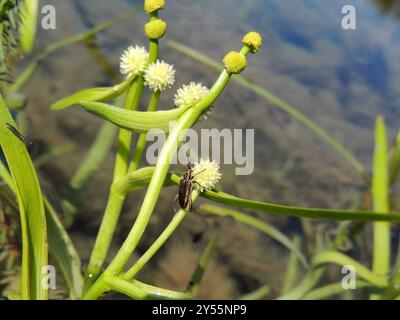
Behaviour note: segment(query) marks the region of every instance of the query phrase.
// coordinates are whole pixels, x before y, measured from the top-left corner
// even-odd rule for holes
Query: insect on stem
[[[6,123],[7,128],[18,138],[28,146],[31,146],[32,144],[32,142],[30,141],[21,134],[12,124],[8,123]]]

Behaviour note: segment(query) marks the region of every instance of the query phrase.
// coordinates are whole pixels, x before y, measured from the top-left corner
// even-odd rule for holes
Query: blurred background
[[[399,1],[336,0],[332,1],[304,0],[201,0],[170,0],[159,16],[168,22],[167,39],[175,40],[206,54],[220,62],[227,51],[240,49],[242,36],[253,29],[263,34],[264,42],[261,52],[248,58],[249,64],[243,75],[287,101],[319,124],[356,155],[368,169],[371,165],[373,146],[373,131],[376,115],[384,115],[388,127],[390,142],[394,139],[400,123],[400,32],[398,18],[400,14]],[[75,144],[74,150],[41,166],[40,175],[53,189],[54,197],[61,196],[98,132],[103,121],[77,108],[70,108],[63,111],[50,111],[49,106],[58,99],[84,88],[111,85],[118,72],[120,54],[130,45],[148,45],[142,29],[148,18],[142,10],[142,1],[112,0],[50,0],[45,3],[54,5],[57,13],[57,30],[38,30],[37,53],[51,42],[86,30],[137,5],[138,14],[99,34],[92,45],[81,43],[56,52],[43,62],[24,92],[28,98],[27,113],[31,123],[30,138],[39,143],[43,151],[65,144]],[[216,128],[255,129],[255,172],[249,176],[234,176],[235,165],[222,165],[223,178],[221,184],[223,190],[245,198],[299,206],[348,209],[358,207],[363,190],[361,180],[353,168],[344,159],[301,124],[271,104],[232,81],[216,103],[211,118],[198,124],[196,128]],[[271,284],[275,293],[279,292],[287,260],[287,250],[258,232],[229,220],[221,220],[221,236],[216,253],[202,285],[201,298],[235,298],[266,283]],[[193,271],[199,255],[210,236],[210,221],[190,213],[173,237],[140,274],[139,279],[171,289],[183,290]],[[105,206],[113,171],[114,151],[107,158],[85,192],[70,232],[83,259],[88,259]],[[191,81],[200,81],[210,87],[218,75],[215,71],[175,51],[161,41],[159,57],[177,68],[176,84],[162,95],[161,106],[165,109],[173,107],[173,95],[178,87]],[[174,215],[172,203],[177,188],[170,188],[163,193],[137,254],[143,253]],[[290,236],[299,232],[303,238],[312,238],[316,227],[328,233],[337,227],[336,223],[311,222],[247,211],[273,224]],[[110,258],[125,237],[139,209],[145,189],[128,196],[116,235]],[[357,30],[343,30],[341,8],[349,3],[356,8]],[[357,255],[368,257],[368,252],[353,248]]]

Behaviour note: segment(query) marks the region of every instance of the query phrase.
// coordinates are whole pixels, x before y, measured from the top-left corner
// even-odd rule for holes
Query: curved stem
[[[169,238],[179,225],[185,216],[189,208],[188,206],[187,208],[179,210],[175,215],[170,223],[156,240],[148,249],[130,269],[125,273],[122,276],[123,279],[129,280],[133,279],[136,275],[158,251],[161,247]],[[199,191],[194,190],[191,195],[192,203],[196,201],[199,196]]]
[[[125,176],[127,171],[129,158],[129,152],[131,141],[131,132],[120,128],[118,139],[116,159],[115,160],[113,183],[111,187],[105,211],[96,240],[89,262],[85,275],[84,286],[84,291],[89,288],[91,284],[95,281],[99,274],[104,263],[112,238],[125,198],[126,197],[113,191],[113,185],[120,179]],[[143,87],[143,76],[135,78],[135,79],[127,95],[125,102],[125,108],[132,110],[136,110],[138,107]]]
[[[140,134],[138,139],[131,163],[128,170],[128,173],[135,171],[138,167],[140,163],[142,156],[144,150],[146,145],[146,140],[147,134],[142,133],[144,134]],[[160,97],[160,91],[156,90],[158,91],[153,92],[151,96],[147,111],[156,111]]]
[[[177,124],[168,137],[161,151],[140,210],[136,220],[132,228],[123,244],[111,263],[104,273],[88,291],[84,297],[86,299],[94,299],[102,294],[102,276],[109,274],[117,274],[121,272],[127,261],[135,249],[148,223],[154,208],[168,171],[171,160],[177,149],[179,142],[184,136],[186,130],[192,126],[218,97],[227,84],[231,75],[224,70],[208,93],[204,96],[202,100],[183,114]]]
[[[192,296],[190,294],[173,291],[153,286],[137,281],[129,282],[116,276],[105,276],[105,282],[110,289],[120,292],[129,296],[135,299],[146,300],[144,299],[161,300],[168,299],[177,300],[188,299],[192,299]]]

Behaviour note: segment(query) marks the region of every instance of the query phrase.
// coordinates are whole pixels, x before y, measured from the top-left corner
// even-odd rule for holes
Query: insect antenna
[[[194,177],[199,174],[205,171],[206,169],[206,168],[202,170],[191,176]]]

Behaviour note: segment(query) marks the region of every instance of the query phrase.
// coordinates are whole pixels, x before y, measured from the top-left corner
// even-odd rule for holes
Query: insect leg
[[[177,203],[178,198],[178,194],[177,194],[174,199],[173,203],[173,207],[176,215],[177,211],[175,205],[176,201]]]

